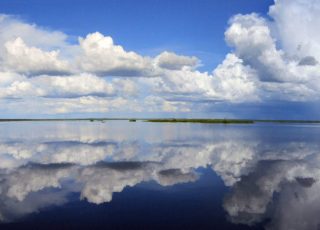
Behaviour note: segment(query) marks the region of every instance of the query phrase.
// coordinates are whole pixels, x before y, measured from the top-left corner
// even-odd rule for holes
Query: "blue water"
[[[68,121],[64,122],[9,122],[0,123],[0,229],[248,229],[319,229],[320,223],[318,216],[320,212],[320,125],[307,124],[266,124],[262,123],[243,125],[196,124],[180,123],[156,123],[117,121],[98,122],[80,121]]]

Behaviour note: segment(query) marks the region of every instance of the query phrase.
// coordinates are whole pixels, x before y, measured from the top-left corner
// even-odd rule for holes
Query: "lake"
[[[320,138],[320,124],[275,124],[271,123],[241,124],[227,124],[158,123],[118,121],[97,122],[80,121],[44,122],[0,122],[0,229],[236,229],[284,229],[315,230],[320,228]]]

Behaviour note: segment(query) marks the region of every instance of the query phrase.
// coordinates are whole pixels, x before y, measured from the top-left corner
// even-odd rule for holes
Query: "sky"
[[[0,5],[0,118],[93,117],[175,117],[289,119],[319,119],[320,69],[320,34],[318,30],[320,23],[320,2],[316,0],[243,0],[239,1],[231,0],[170,0],[91,0],[1,0]]]

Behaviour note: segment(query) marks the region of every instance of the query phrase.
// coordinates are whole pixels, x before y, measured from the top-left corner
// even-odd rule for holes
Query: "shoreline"
[[[133,122],[140,121],[144,122],[165,123],[197,123],[220,124],[244,124],[265,123],[286,123],[291,124],[289,123],[298,124],[315,124],[319,123],[320,125],[320,120],[276,120],[254,119],[210,119],[176,118],[154,118],[150,119],[142,118],[68,118],[36,119],[30,118],[32,119],[0,119],[0,122],[38,122],[47,121],[51,122],[58,121],[87,121],[91,122],[122,121],[126,121]]]

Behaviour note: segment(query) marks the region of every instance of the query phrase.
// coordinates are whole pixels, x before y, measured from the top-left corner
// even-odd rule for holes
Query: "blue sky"
[[[228,1],[206,0],[137,0],[95,0],[91,1],[81,0],[1,0],[0,5],[0,105],[1,117],[84,117],[90,116],[185,117],[213,117],[268,118],[317,119],[319,115],[318,105],[320,98],[320,69],[319,20],[320,3],[316,0],[272,0],[260,1],[254,0]]]

